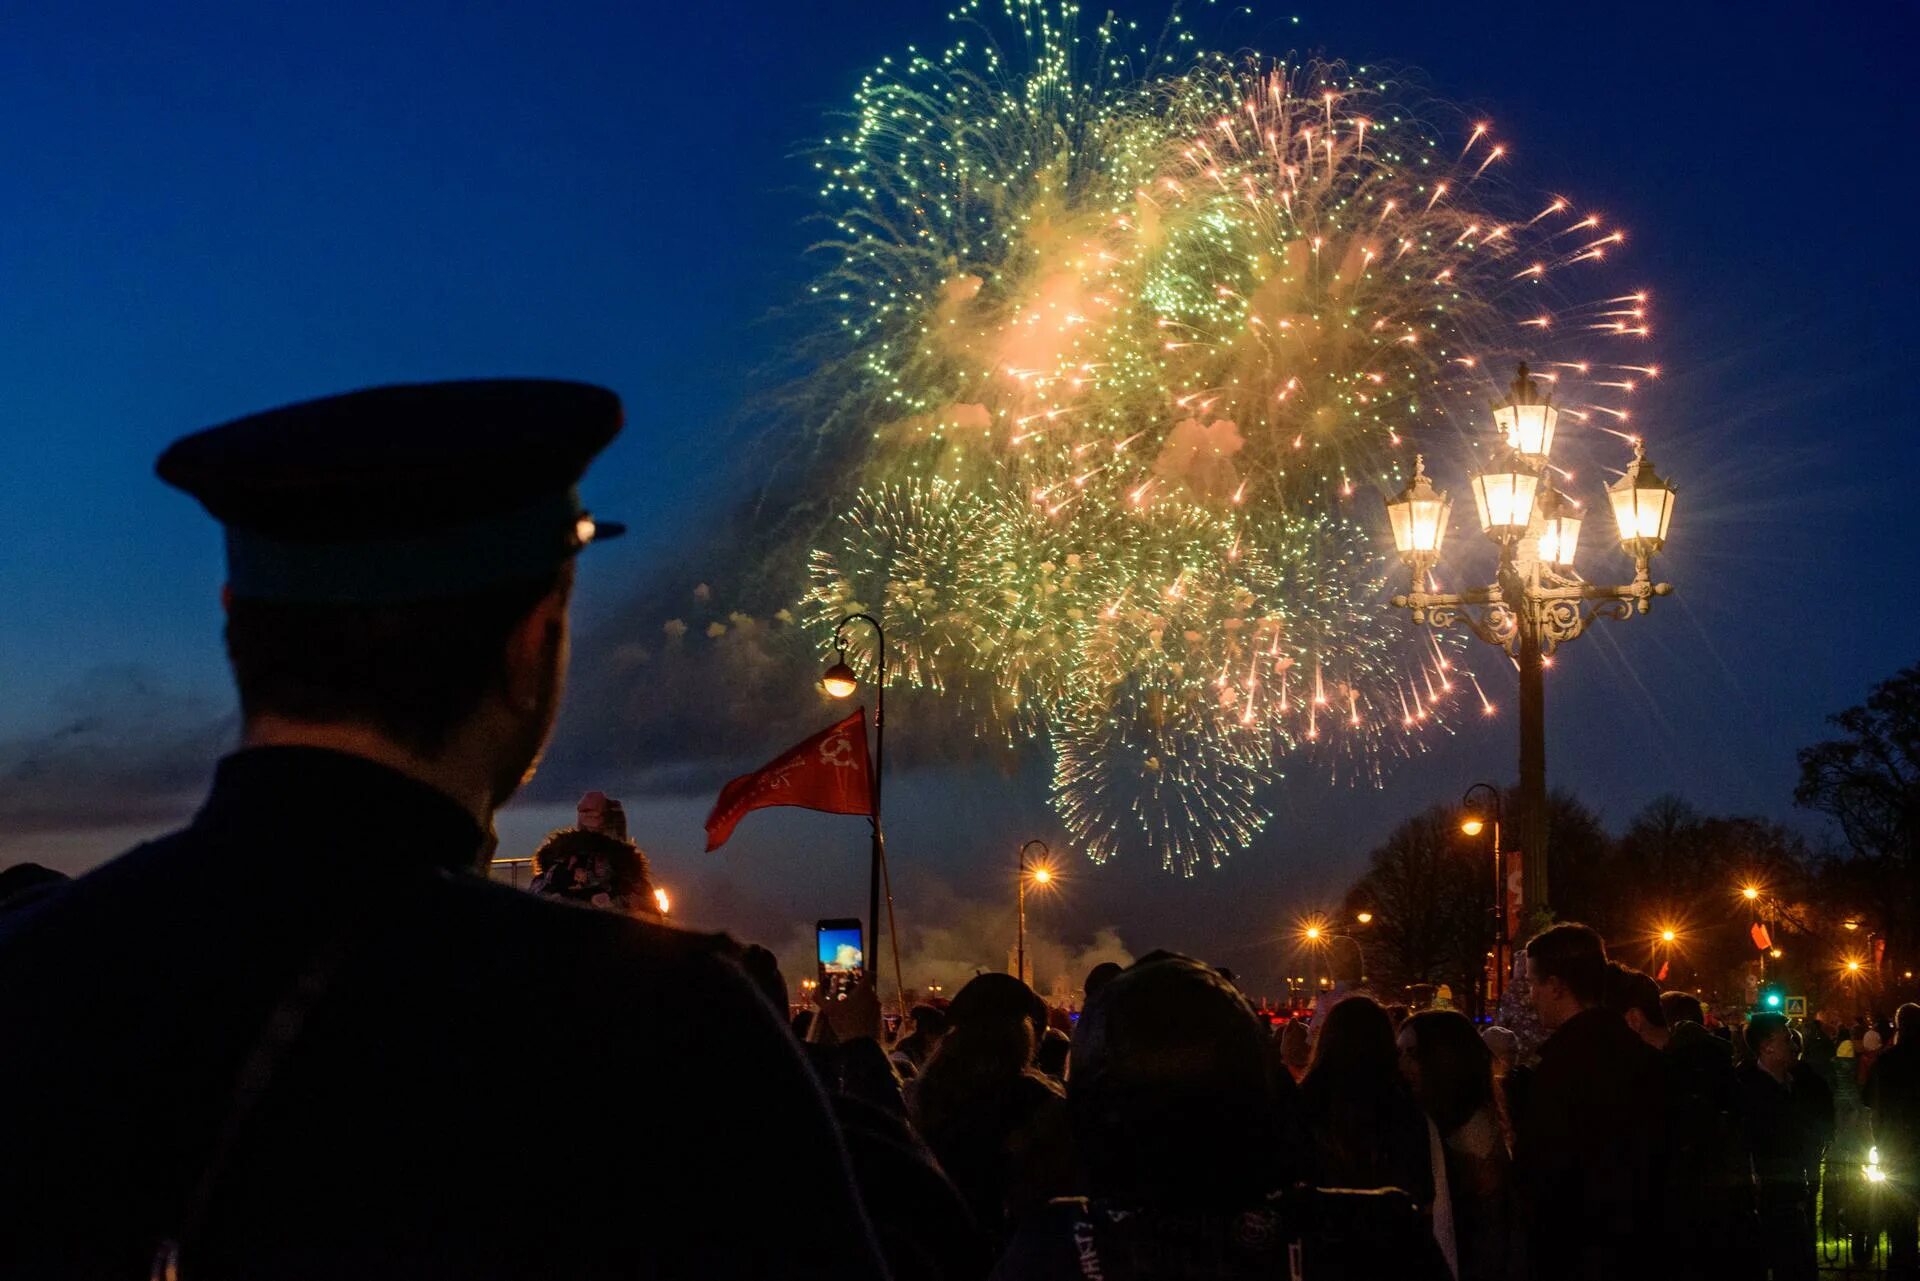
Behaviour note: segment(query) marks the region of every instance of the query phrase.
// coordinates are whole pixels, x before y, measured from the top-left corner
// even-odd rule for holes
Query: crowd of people
[[[1354,991],[1273,1027],[1234,987],[1231,973],[1170,952],[1098,967],[1085,978],[1083,1014],[1052,1007],[1011,975],[979,974],[951,1001],[917,1005],[889,1043],[870,998],[847,1009],[799,1007],[793,1025],[843,1112],[851,1095],[922,1148],[963,1208],[930,1206],[916,1221],[941,1225],[949,1260],[936,1275],[1001,1277],[1270,1276],[1290,1246],[1336,1275],[1449,1277],[1461,1281],[1637,1275],[1786,1281],[1815,1275],[1816,1222],[1867,1259],[1887,1232],[1893,1275],[1916,1275],[1909,1173],[1920,1148],[1920,1006],[1902,1005],[1890,1029],[1821,1012],[1799,1023],[1768,1010],[1728,1022],[1710,1015],[1700,1000],[1606,956],[1603,940],[1584,925],[1557,924],[1526,946],[1530,1001],[1551,1035],[1527,1054],[1514,1031],[1442,1007],[1415,1011]],[[535,892],[589,895],[599,905],[648,901],[648,863],[623,831],[555,833],[534,857]],[[889,1261],[922,1263],[939,1251],[908,1240],[889,1243]],[[585,848],[593,851],[594,872],[553,870]],[[1343,1205],[1312,1189],[1375,1190]],[[853,1167],[863,1191],[893,1173]],[[1358,1234],[1341,1216],[1366,1218]]]
[[[1525,980],[1547,1037],[1537,1046],[1443,1008],[1401,1012],[1354,992],[1274,1032],[1220,968],[1166,951],[1089,973],[1077,1019],[1051,1009],[1018,977],[983,973],[888,1033],[871,983],[795,1014],[771,953],[661,922],[644,860],[603,797],[538,852],[532,893],[488,881],[494,816],[539,761],[566,678],[575,556],[619,529],[582,511],[574,486],[622,422],[617,397],[585,384],[516,380],[386,387],[285,407],[176,441],[158,469],[227,527],[226,644],[241,703],[242,735],[191,824],[70,880],[25,867],[0,881],[0,1276],[11,1278],[812,1278],[818,1281],[1432,1278],[1804,1277],[1813,1270],[1810,1182],[1822,1151],[1877,1154],[1885,1185],[1873,1202],[1821,1208],[1889,1231],[1894,1265],[1912,1275],[1920,1121],[1920,1006],[1902,1006],[1890,1046],[1863,1029],[1843,1042],[1764,1013],[1716,1036],[1695,1000],[1615,963],[1591,928],[1554,924],[1525,945]]]

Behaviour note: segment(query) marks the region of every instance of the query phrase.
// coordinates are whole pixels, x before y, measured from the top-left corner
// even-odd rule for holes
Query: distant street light
[[[1486,829],[1490,818],[1494,890],[1494,896],[1490,919],[1493,931],[1493,1000],[1497,1003],[1503,996],[1508,957],[1511,947],[1512,924],[1508,919],[1507,875],[1502,840],[1504,805],[1502,792],[1491,783],[1481,782],[1473,785],[1463,794],[1462,803],[1465,814],[1460,826],[1464,834],[1473,838]]]
[[[1050,849],[1044,841],[1033,839],[1022,845],[1018,854],[1017,897],[1017,934],[1016,959],[1017,975],[1023,983],[1028,981],[1025,959],[1025,898],[1029,882],[1042,886],[1050,885],[1054,878],[1051,869],[1044,863],[1030,867],[1027,858],[1027,851],[1037,845],[1044,857],[1050,857]]]
[[[1370,911],[1362,911],[1357,914],[1356,919],[1358,923],[1363,925],[1370,924],[1374,918]]]
[[[1482,532],[1499,547],[1496,582],[1457,593],[1430,591],[1428,581],[1444,543],[1451,501],[1425,475],[1423,458],[1417,456],[1413,479],[1385,506],[1396,549],[1410,571],[1410,590],[1391,602],[1410,611],[1413,622],[1438,628],[1460,626],[1512,655],[1519,669],[1519,821],[1525,912],[1530,917],[1549,908],[1543,665],[1559,644],[1578,638],[1596,618],[1624,619],[1649,612],[1653,597],[1671,594],[1671,584],[1652,582],[1650,560],[1666,543],[1675,501],[1674,487],[1656,474],[1638,439],[1626,473],[1606,490],[1623,551],[1636,565],[1631,583],[1610,586],[1586,582],[1572,571],[1581,523],[1579,505],[1553,488],[1549,458],[1560,412],[1522,363],[1507,398],[1493,409],[1494,427],[1503,444],[1492,462],[1468,478]]]

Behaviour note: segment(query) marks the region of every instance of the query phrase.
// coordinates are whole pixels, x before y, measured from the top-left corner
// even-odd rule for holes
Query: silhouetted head
[[[1431,1010],[1413,1014],[1398,1031],[1401,1069],[1429,1117],[1443,1134],[1451,1134],[1481,1110],[1493,1106],[1492,1054],[1470,1020],[1457,1011]]]
[[[1136,964],[1111,981],[1082,1015],[1067,1094],[1078,1148],[1093,1195],[1131,1202],[1215,1207],[1248,1203],[1266,1193],[1276,1142],[1272,1088],[1266,1065],[1268,1034],[1241,994],[1212,968],[1186,957],[1169,955]]]

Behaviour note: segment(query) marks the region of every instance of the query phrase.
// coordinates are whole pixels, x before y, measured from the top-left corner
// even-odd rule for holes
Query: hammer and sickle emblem
[[[820,755],[827,764],[840,768],[851,768],[854,764],[852,758],[854,745],[846,735],[837,735],[821,742]]]

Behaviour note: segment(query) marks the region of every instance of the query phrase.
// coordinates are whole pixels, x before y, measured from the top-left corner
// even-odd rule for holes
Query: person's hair
[[[506,638],[546,596],[572,580],[570,567],[548,577],[440,600],[374,605],[321,604],[232,599],[227,607],[226,644],[244,718],[274,713],[304,722],[365,724],[408,749],[430,757],[443,750],[456,727],[475,712],[490,687],[502,678]]]
[[[1076,1148],[1094,1196],[1160,1205],[1230,1208],[1255,1204],[1267,1193],[1281,1145],[1267,1058],[1270,1036],[1241,993],[1215,970],[1190,958],[1172,955],[1134,965],[1112,981],[1084,1014],[1077,1032],[1068,1098]]]
[[[1083,984],[1083,994],[1085,1002],[1090,1004],[1099,991],[1109,982],[1123,972],[1123,967],[1114,962],[1106,961],[1095,965],[1088,973]]]
[[[923,1065],[910,1105],[914,1124],[936,1149],[977,1119],[979,1101],[1001,1094],[1024,1077],[1051,1082],[1032,1067],[1039,1037],[1046,1025],[1046,1003],[1025,984],[1010,974],[986,973],[971,978],[948,1004],[947,1029]]]
[[[1545,979],[1558,979],[1582,1006],[1598,1005],[1604,997],[1606,966],[1604,943],[1599,934],[1584,924],[1565,922],[1551,926],[1533,937],[1526,945],[1529,978],[1536,982]]]
[[[1748,1021],[1744,1033],[1745,1045],[1750,1054],[1757,1057],[1766,1043],[1775,1036],[1790,1031],[1787,1017],[1781,1013],[1768,1011],[1753,1014]]]
[[[1920,1036],[1920,1004],[1908,1002],[1897,1007],[1894,1019],[1896,1031],[1904,1041],[1910,1034]]]
[[[1428,1010],[1412,1014],[1402,1029],[1412,1031],[1412,1055],[1421,1072],[1416,1093],[1423,1107],[1443,1134],[1451,1134],[1483,1108],[1492,1111],[1494,1100],[1491,1051],[1466,1015],[1450,1010]]]
[[[1705,1012],[1703,1004],[1696,995],[1682,991],[1670,990],[1660,994],[1659,1003],[1666,1024],[1670,1027],[1682,1022],[1690,1022],[1705,1025]]]
[[[0,873],[0,907],[16,901],[24,903],[69,880],[65,873],[29,861],[13,864]]]
[[[1056,1080],[1064,1080],[1071,1047],[1071,1039],[1063,1032],[1054,1028],[1049,1028],[1041,1035],[1036,1052],[1035,1065],[1039,1070]]]
[[[1602,1004],[1608,1009],[1624,1015],[1629,1010],[1638,1011],[1648,1024],[1657,1028],[1665,1028],[1668,1022],[1662,1009],[1659,990],[1654,980],[1644,972],[1616,961],[1608,961]]]
[[[927,1004],[918,1004],[911,1008],[910,1014],[917,1032],[930,1041],[937,1040],[947,1031],[948,1021],[945,1011],[935,1006]]]
[[[1395,1029],[1386,1010],[1367,995],[1350,995],[1337,1002],[1326,1012],[1316,1038],[1312,1059],[1299,1088],[1308,1112],[1320,1116],[1325,1128],[1321,1140],[1348,1170],[1364,1170],[1378,1166],[1386,1159],[1391,1111],[1384,1102],[1407,1088],[1400,1074]]]

